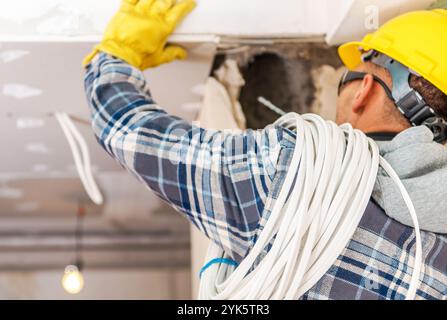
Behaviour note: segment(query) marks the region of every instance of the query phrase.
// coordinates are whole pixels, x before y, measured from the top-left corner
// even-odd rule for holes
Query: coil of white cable
[[[289,113],[277,120],[277,125],[297,131],[296,144],[288,173],[266,223],[256,242],[246,257],[236,267],[223,263],[215,263],[202,272],[198,299],[297,299],[318,282],[340,255],[354,233],[368,204],[375,182],[379,165],[397,183],[411,214],[415,228],[416,238],[416,249],[413,271],[407,294],[406,299],[414,299],[419,282],[422,260],[421,238],[416,213],[408,193],[392,168],[379,154],[377,145],[360,131],[353,129],[348,123],[339,127],[334,123],[325,120],[314,114],[299,115],[295,113]],[[211,244],[208,250],[206,262],[218,258],[229,258],[217,245]],[[268,252],[264,249],[271,244]]]

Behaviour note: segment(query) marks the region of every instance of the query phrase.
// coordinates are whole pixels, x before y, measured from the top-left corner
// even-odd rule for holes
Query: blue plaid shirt
[[[239,134],[201,128],[179,118],[168,114],[153,101],[143,73],[122,61],[101,52],[87,68],[85,80],[87,98],[91,108],[93,129],[99,142],[105,150],[123,166],[158,195],[187,217],[200,231],[222,248],[236,261],[240,261],[249,252],[266,222],[285,178],[297,136],[293,131],[272,125],[258,131],[248,130]],[[414,237],[413,230],[388,217],[380,208],[371,202],[354,236],[333,266],[319,282],[301,298],[306,299],[404,299],[410,281],[414,255]],[[447,299],[447,237],[423,231],[425,267],[417,297],[422,299]]]

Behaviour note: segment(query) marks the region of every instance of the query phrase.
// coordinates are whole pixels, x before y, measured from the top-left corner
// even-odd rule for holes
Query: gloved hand
[[[101,43],[95,47],[94,51],[85,58],[83,62],[84,66],[88,64],[99,51],[102,51],[117,57],[142,70],[178,59],[184,59],[186,56],[186,52],[183,48],[173,45],[166,45],[167,39],[174,30],[176,26],[195,6],[195,0],[183,0],[177,3],[177,0],[123,0],[120,8],[110,22],[105,32],[104,37]]]

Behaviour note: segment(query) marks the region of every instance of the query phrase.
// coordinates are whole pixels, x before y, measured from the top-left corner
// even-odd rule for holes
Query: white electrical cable
[[[65,113],[56,112],[55,116],[59,123],[67,140],[71,150],[77,171],[84,188],[92,201],[96,204],[99,205],[103,203],[103,197],[95,181],[92,173],[90,156],[87,144],[82,136],[68,115]],[[80,146],[76,145],[76,141]]]
[[[299,115],[295,113],[289,113],[279,119],[276,124],[291,129],[296,129],[297,135],[296,144],[291,162],[281,190],[264,227],[251,250],[238,266],[222,263],[208,264],[202,273],[198,299],[297,299],[318,282],[340,255],[353,235],[369,202],[377,175],[379,164],[397,184],[413,219],[416,235],[416,249],[413,271],[406,299],[414,299],[419,282],[422,263],[422,251],[420,231],[415,210],[407,191],[392,168],[379,154],[378,148],[374,141],[348,124],[339,127],[334,123],[313,114]],[[206,261],[230,258],[217,245],[211,244],[208,250]]]
[[[286,114],[286,112],[272,103],[272,102],[261,96],[260,95],[257,99],[257,101],[264,105],[266,107],[273,111],[279,115],[282,116]]]

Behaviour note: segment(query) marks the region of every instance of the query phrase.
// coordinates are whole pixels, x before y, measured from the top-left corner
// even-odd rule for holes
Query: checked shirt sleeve
[[[153,101],[142,72],[122,61],[101,52],[87,68],[85,79],[86,94],[91,109],[93,130],[99,142],[105,150],[123,166],[158,195],[187,217],[204,234],[220,246],[234,259],[239,260],[244,257],[253,244],[272,181],[275,175],[278,158],[282,149],[281,141],[286,130],[273,126],[267,127],[263,130],[249,130],[240,134],[233,134],[215,130],[206,130],[181,119],[168,114]]]

